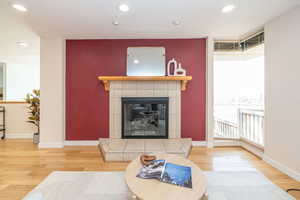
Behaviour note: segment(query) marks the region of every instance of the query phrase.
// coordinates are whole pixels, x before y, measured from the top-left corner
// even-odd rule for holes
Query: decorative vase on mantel
[[[181,63],[179,63],[173,58],[168,62],[167,67],[167,76],[186,76],[186,70],[182,68],[182,67]]]
[[[167,76],[174,76],[174,73],[177,68],[177,61],[173,58],[168,62],[167,67]],[[172,70],[173,71],[173,75],[172,72]],[[173,70],[172,69],[173,66]]]

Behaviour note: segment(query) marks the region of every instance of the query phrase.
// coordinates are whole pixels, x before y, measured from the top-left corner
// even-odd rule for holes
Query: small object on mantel
[[[140,158],[140,160],[142,164],[147,166],[147,165],[151,164],[153,160],[156,160],[156,156],[146,155],[141,155]]]
[[[186,76],[186,70],[182,68],[181,63],[179,63],[178,66],[174,71],[174,76]]]
[[[168,62],[167,67],[167,76],[174,76],[175,74],[174,73],[177,68],[177,61],[173,58]],[[172,71],[172,67],[173,65],[173,69]]]

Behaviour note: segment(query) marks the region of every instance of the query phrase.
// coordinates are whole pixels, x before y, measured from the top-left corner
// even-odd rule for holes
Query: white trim
[[[33,133],[6,133],[6,137],[4,138],[9,139],[32,139],[33,137]],[[2,134],[1,135],[2,137]]]
[[[64,144],[60,142],[47,142],[43,143],[39,143],[39,145],[38,145],[40,149],[45,148],[63,148],[64,146]]]
[[[95,146],[99,145],[99,141],[97,140],[67,140],[69,141],[64,141],[64,145],[67,146]]]
[[[207,142],[205,141],[192,141],[192,146],[207,146]]]
[[[248,151],[252,153],[261,158],[263,158],[264,154],[264,151],[263,150],[258,148],[254,145],[250,144],[252,143],[249,144],[243,141],[240,141],[240,146],[247,150]]]
[[[208,140],[206,145],[207,145],[208,148],[214,148],[214,141],[212,140]]]
[[[3,75],[2,80],[3,80],[2,87],[2,95],[3,95],[2,99],[6,99],[6,93],[7,79],[6,80],[7,76],[7,68],[6,63],[0,63],[0,67],[1,67],[3,68],[2,73],[2,77]]]
[[[64,141],[64,145],[67,146],[96,146],[100,143],[99,142],[98,140],[71,140],[67,141]],[[207,142],[205,141],[192,141],[192,146],[206,146],[207,144]]]
[[[78,40],[95,39],[93,40],[102,39],[192,39],[200,39],[207,38],[207,35],[195,34],[187,34],[189,35],[183,34],[179,36],[177,35],[159,34],[160,35],[154,34],[131,34],[127,35],[123,34],[121,35],[113,35],[115,36],[109,35],[79,35],[75,36],[67,35],[63,38],[66,40]]]
[[[213,64],[214,60],[213,56],[214,50],[214,42],[212,38],[208,37],[206,40],[206,133],[207,147],[209,148],[213,148],[213,144],[214,120],[213,112],[214,106],[213,104],[214,100],[214,95],[213,97],[214,89],[214,73],[213,69],[214,65]]]
[[[271,165],[273,167],[293,178],[299,182],[300,182],[300,173],[297,172],[282,164],[281,163],[270,158],[268,155],[264,154],[263,156],[263,160],[267,163]]]
[[[224,147],[229,146],[241,146],[240,141],[238,140],[214,140],[214,146],[217,147],[221,147],[219,146],[223,147],[224,145]]]
[[[66,140],[66,74],[67,76],[66,69],[66,56],[67,52],[66,47],[66,40],[67,39],[63,38],[63,124],[62,122],[63,130],[63,140]]]

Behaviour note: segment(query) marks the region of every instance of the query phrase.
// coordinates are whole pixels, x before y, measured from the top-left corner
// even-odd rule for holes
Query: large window
[[[263,144],[263,136],[262,134],[264,103],[264,47],[265,46],[261,45],[243,52],[220,53],[216,53],[214,57],[214,106],[215,128],[215,137],[237,138],[245,136],[257,143]]]
[[[0,63],[0,100],[5,101],[23,101],[25,98],[27,93],[31,93],[33,89],[39,89],[40,80],[39,79],[39,64],[32,63],[28,64],[24,63],[19,63],[7,62],[5,63]],[[36,57],[37,61],[40,60]]]

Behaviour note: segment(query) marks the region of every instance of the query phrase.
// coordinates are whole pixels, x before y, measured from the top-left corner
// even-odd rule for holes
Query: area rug
[[[63,172],[57,171],[52,173],[22,200],[129,200],[133,198],[129,191],[124,180],[124,172]],[[265,176],[258,172],[252,171],[246,172],[204,172],[208,183],[207,192],[210,200],[294,200],[294,198],[268,180]]]

